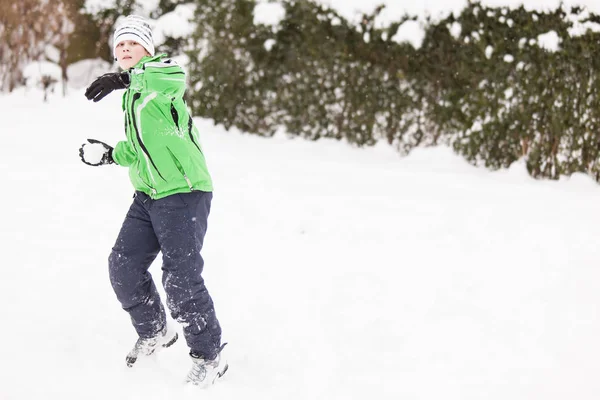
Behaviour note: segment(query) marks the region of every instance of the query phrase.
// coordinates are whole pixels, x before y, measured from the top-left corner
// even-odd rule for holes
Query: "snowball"
[[[83,157],[85,161],[91,164],[99,164],[102,158],[106,152],[106,148],[102,144],[96,143],[88,143],[83,145]]]

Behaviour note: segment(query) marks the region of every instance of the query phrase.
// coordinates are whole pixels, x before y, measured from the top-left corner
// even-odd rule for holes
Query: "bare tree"
[[[43,10],[42,0],[22,0],[18,2],[0,1],[0,31],[3,39],[0,43],[0,89],[11,91],[23,80],[22,70],[25,64],[39,56],[42,49],[40,43],[45,35],[43,28],[46,20]]]
[[[20,84],[24,84],[23,69],[30,61],[44,60],[46,47],[53,45],[59,52],[59,58],[58,63],[62,70],[63,85],[67,79],[67,51],[70,41],[70,36],[74,28],[74,20],[78,14],[80,0],[21,0],[14,2],[7,0],[0,0],[0,51],[0,91],[12,91]]]
[[[61,78],[63,86],[63,95],[66,95],[66,91],[68,78],[67,74],[68,60],[68,52],[72,35],[75,29],[75,22],[77,18],[79,8],[76,0],[53,0],[46,5],[52,7],[48,11],[48,44],[52,44],[58,51],[59,55],[58,64],[61,69]]]

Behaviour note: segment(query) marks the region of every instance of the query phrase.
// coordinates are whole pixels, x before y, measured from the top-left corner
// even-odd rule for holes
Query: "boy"
[[[126,140],[118,142],[114,148],[102,142],[90,139],[80,148],[80,157],[85,164],[96,166],[114,163],[129,168],[129,177],[136,191],[133,203],[128,212],[109,259],[109,273],[112,286],[124,310],[128,311],[139,338],[126,359],[128,366],[133,366],[139,355],[151,355],[158,346],[168,347],[177,340],[177,334],[167,332],[166,314],[148,269],[160,250],[163,254],[162,281],[167,297],[167,304],[173,318],[181,323],[193,363],[186,381],[194,385],[207,386],[224,374],[228,367],[226,361],[221,358],[221,328],[215,314],[213,303],[201,276],[204,262],[200,254],[202,248],[212,197],[212,183],[198,138],[198,132],[183,100],[186,85],[184,72],[178,65],[163,54],[155,56],[151,28],[144,18],[137,16],[128,16],[115,28],[113,46],[115,58],[124,72],[105,74],[95,80],[86,90],[87,99],[97,102],[115,89],[126,89],[123,98]]]

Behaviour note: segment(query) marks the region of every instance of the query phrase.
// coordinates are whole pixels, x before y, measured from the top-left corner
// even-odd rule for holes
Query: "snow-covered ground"
[[[230,369],[219,384],[203,393],[182,383],[190,363],[183,340],[128,370],[123,359],[136,338],[126,314],[120,308],[108,281],[107,258],[133,195],[124,167],[89,167],[80,162],[77,150],[87,137],[114,143],[123,137],[119,95],[114,93],[98,104],[88,103],[80,90],[43,104],[41,93],[20,91],[0,98],[3,115],[0,163],[3,184],[0,240],[4,262],[0,282],[0,400],[33,399],[289,399],[423,399],[468,400],[493,399],[596,400],[600,394],[600,320],[598,316],[600,285],[600,188],[591,179],[579,175],[556,183],[529,179],[522,164],[498,173],[472,167],[446,148],[418,149],[404,159],[386,145],[361,150],[333,141],[310,142],[279,137],[266,139],[224,130],[197,118],[216,188],[205,246],[206,276],[223,327]],[[150,269],[159,281],[159,259]]]
[[[230,370],[218,385],[203,392],[182,384],[190,363],[183,340],[128,370],[123,359],[136,338],[125,312],[121,310],[108,281],[107,258],[133,196],[125,168],[115,166],[89,167],[80,162],[77,149],[89,137],[113,143],[123,138],[120,96],[114,93],[96,105],[86,101],[81,89],[95,64],[88,62],[73,79],[69,96],[42,103],[42,94],[31,89],[0,97],[3,142],[0,148],[0,176],[3,182],[0,240],[4,265],[0,288],[0,400],[61,399],[204,399],[291,400],[321,399],[526,400],[596,400],[600,395],[600,321],[597,310],[600,299],[600,187],[582,174],[558,182],[536,181],[528,177],[521,163],[498,173],[474,168],[445,148],[418,149],[403,159],[386,144],[362,150],[334,141],[309,142],[281,137],[266,139],[214,127],[210,121],[196,119],[216,187],[205,247],[205,276],[223,328]],[[397,19],[406,11],[420,15],[459,11],[464,1],[388,2],[380,23]],[[324,0],[352,20],[376,7],[371,0]],[[188,9],[180,7],[178,13],[161,18],[157,27],[186,33]],[[547,9],[558,5],[553,0],[530,0],[526,6]],[[486,0],[487,5],[516,5],[517,1]],[[404,33],[405,40],[418,38],[418,26]],[[160,282],[160,258],[150,269]],[[149,13],[159,0],[142,0]],[[586,1],[591,10],[598,12],[598,2]],[[114,0],[87,0],[102,5]],[[277,9],[261,7],[265,14]],[[259,20],[277,16],[261,14]]]

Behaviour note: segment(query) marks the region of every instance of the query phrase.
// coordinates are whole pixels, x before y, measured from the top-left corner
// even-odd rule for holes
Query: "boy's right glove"
[[[119,89],[124,89],[128,87],[130,83],[130,77],[128,72],[123,72],[119,73],[108,73],[99,77],[93,82],[90,85],[86,90],[85,95],[88,100],[92,100],[95,102],[99,101],[114,90]]]
[[[97,166],[114,163],[112,156],[113,148],[105,143],[94,139],[87,139],[89,143],[84,143],[79,150],[79,154],[81,159],[85,164],[93,166]]]

